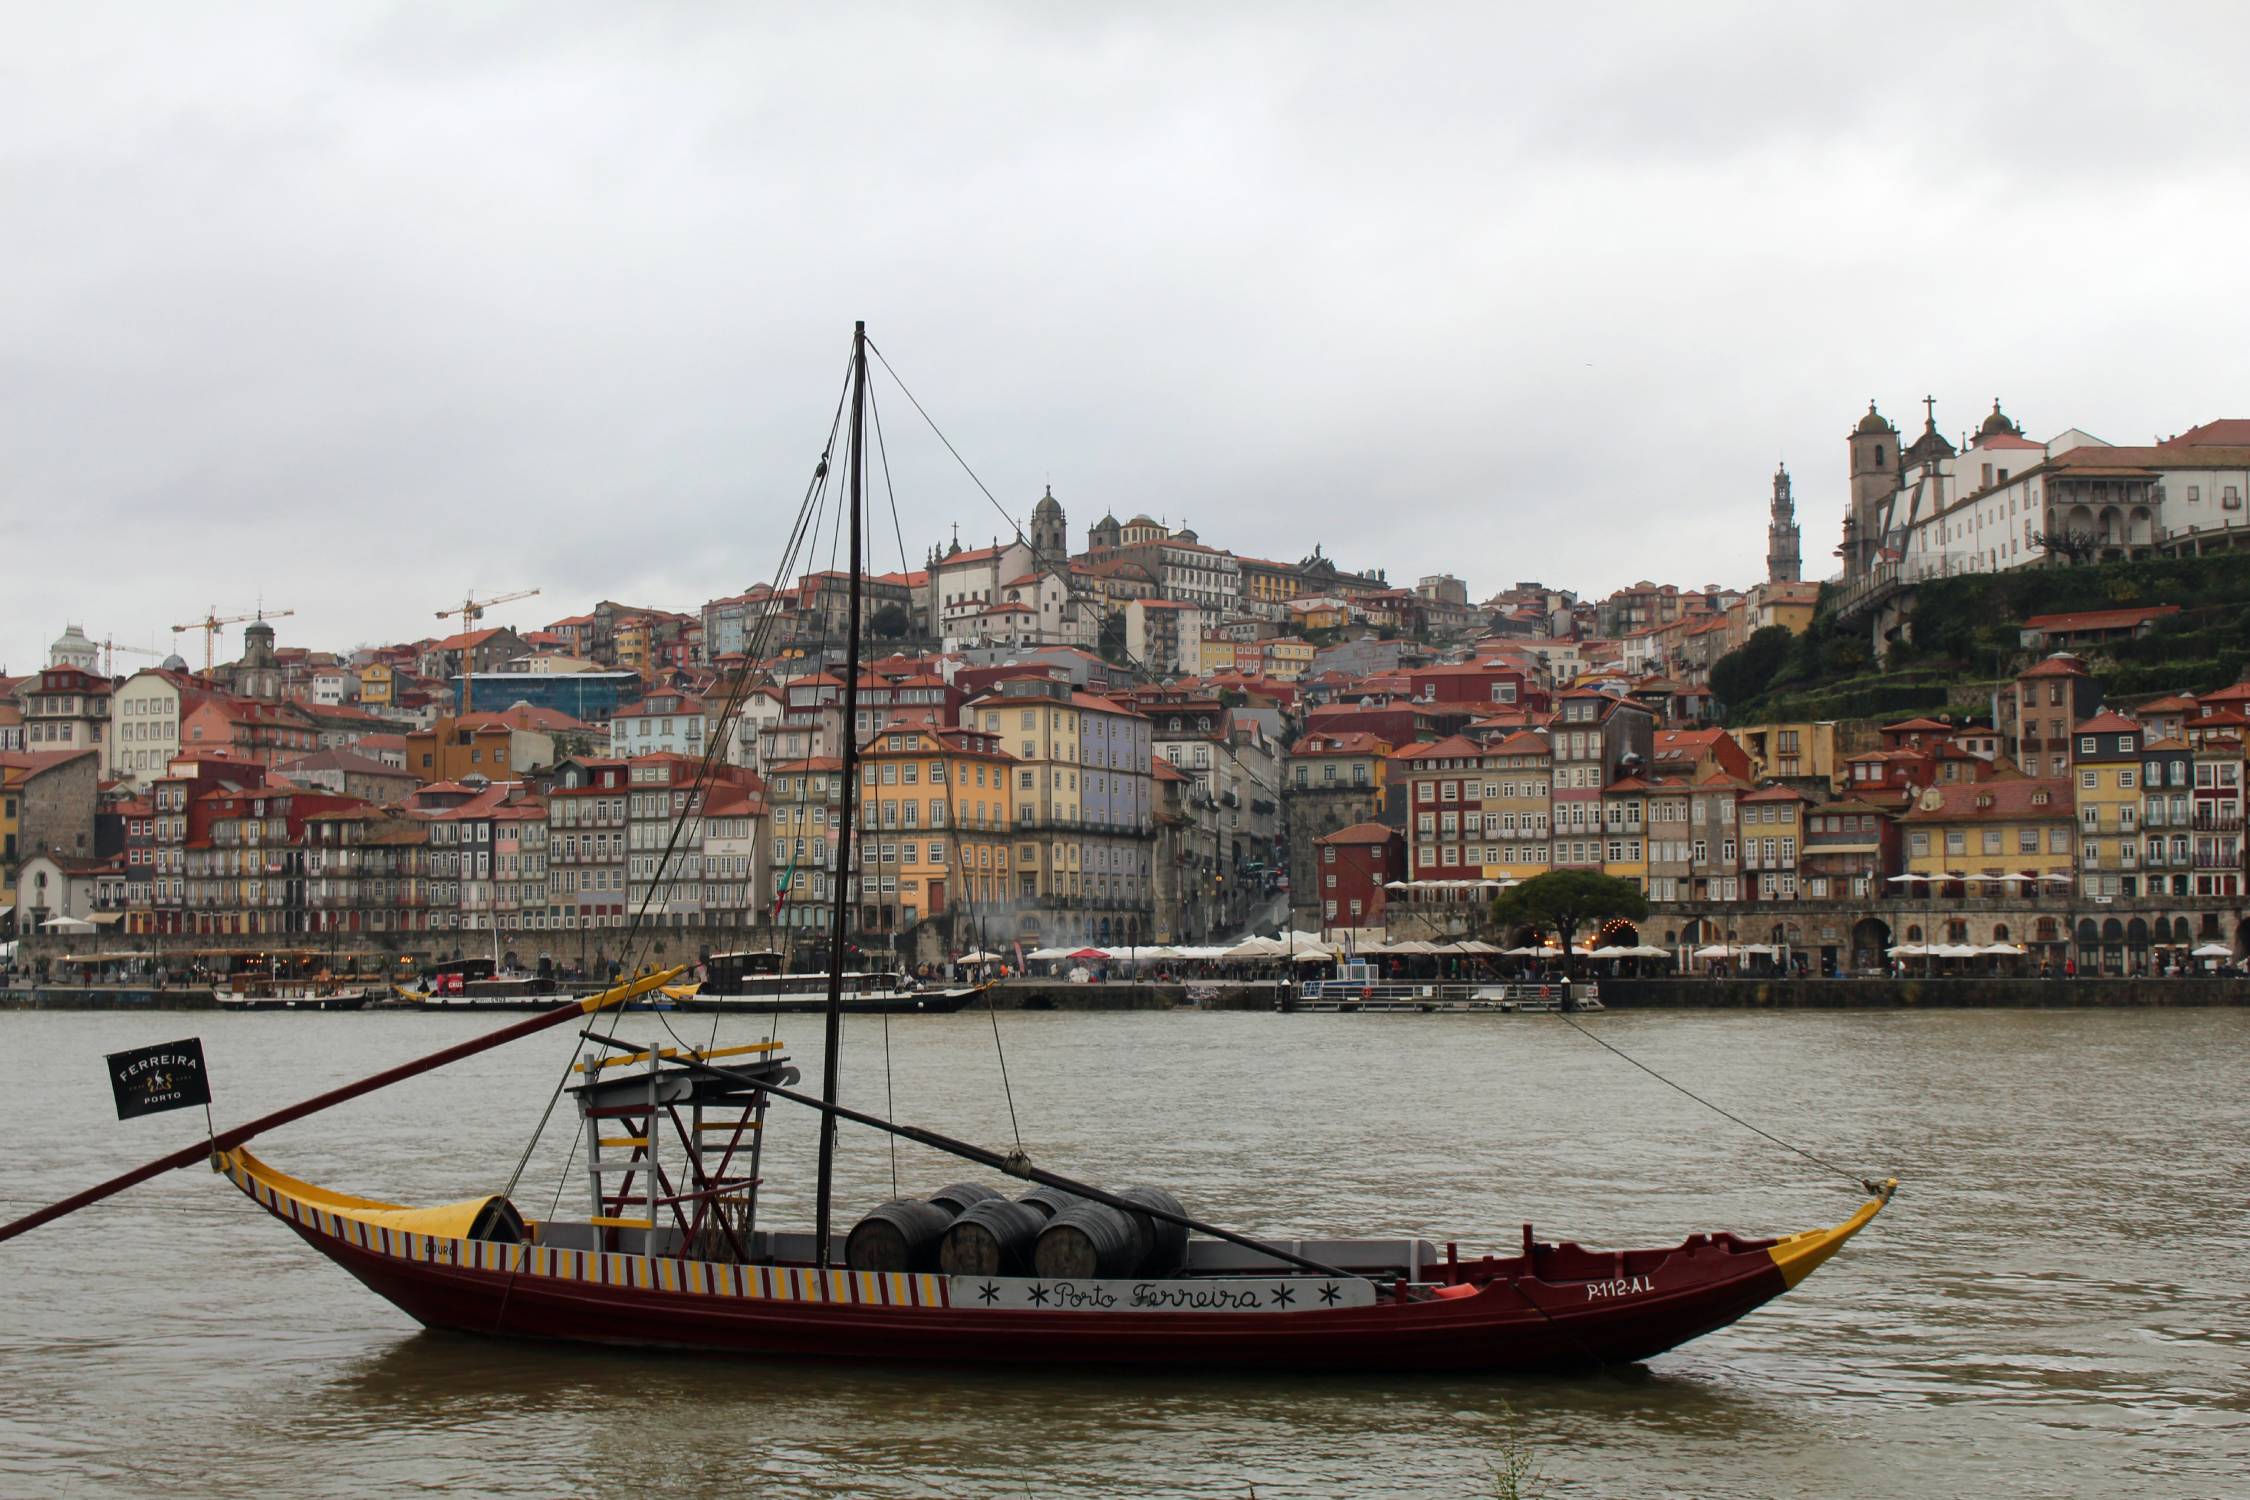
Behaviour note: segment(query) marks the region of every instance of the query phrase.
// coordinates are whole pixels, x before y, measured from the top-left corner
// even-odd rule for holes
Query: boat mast
[[[842,742],[840,812],[823,1056],[821,1100],[829,1106],[837,1105],[842,1006],[842,982],[851,910],[856,897],[853,869],[858,755],[856,712],[860,645],[862,577],[863,430],[867,376],[865,324],[855,322],[851,366],[852,386],[847,475],[848,521],[847,645],[840,737]],[[815,1262],[820,1269],[829,1268],[836,1115],[823,1112],[820,1126],[815,1223]]]

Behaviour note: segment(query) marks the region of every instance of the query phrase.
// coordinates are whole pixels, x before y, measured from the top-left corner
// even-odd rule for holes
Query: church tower
[[[1053,496],[1050,484],[1041,500],[1035,505],[1026,538],[1035,553],[1035,565],[1042,568],[1058,568],[1066,565],[1069,557],[1069,545],[1066,520],[1063,508]]]
[[[1800,532],[1795,519],[1791,480],[1785,466],[1778,466],[1773,479],[1768,551],[1768,582],[1801,582]]]
[[[1839,551],[1847,581],[1863,575],[1871,568],[1876,552],[1882,547],[1886,504],[1897,488],[1899,472],[1898,430],[1879,413],[1873,400],[1850,436],[1850,506],[1845,523],[1843,545]]]
[[[271,624],[261,619],[245,627],[243,634],[243,655],[233,668],[231,690],[237,696],[263,702],[278,702],[281,695],[281,672],[274,648],[275,632]]]

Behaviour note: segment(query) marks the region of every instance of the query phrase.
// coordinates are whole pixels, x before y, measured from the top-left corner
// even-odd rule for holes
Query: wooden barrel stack
[[[1012,1201],[982,1185],[959,1182],[922,1200],[895,1198],[865,1215],[846,1237],[846,1263],[855,1271],[895,1273],[936,1271],[959,1276],[1036,1276],[1047,1279],[1117,1279],[1175,1274],[1186,1261],[1187,1229],[1145,1213],[1122,1210],[1052,1187],[1037,1187]],[[1184,1212],[1175,1196],[1158,1188],[1119,1190],[1117,1197],[1175,1214]]]

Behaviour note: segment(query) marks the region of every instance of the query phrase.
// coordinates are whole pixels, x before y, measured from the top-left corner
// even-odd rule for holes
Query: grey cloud
[[[859,316],[1018,515],[1050,478],[1079,529],[1107,508],[1190,519],[1208,539],[1261,555],[1328,551],[1405,577],[1446,568],[1482,590],[1530,575],[1596,592],[1639,577],[1744,582],[1761,566],[1766,477],[1778,456],[1796,470],[1809,567],[1823,563],[1841,511],[1843,432],[1871,393],[1902,423],[1928,389],[1956,433],[2000,394],[2036,434],[2075,424],[2125,440],[2244,410],[2232,283],[2244,212],[2242,103],[2224,72],[2250,27],[2231,9],[2028,8],[1602,7],[372,7],[57,7],[16,17],[0,89],[0,542],[10,605],[0,660],[22,671],[69,618],[144,644],[208,605],[294,604],[285,638],[335,646],[435,629],[432,611],[470,582],[546,590],[507,617],[533,624],[609,595],[687,606],[762,577],[827,423],[850,321]],[[893,391],[881,394],[908,551],[1000,524]]]

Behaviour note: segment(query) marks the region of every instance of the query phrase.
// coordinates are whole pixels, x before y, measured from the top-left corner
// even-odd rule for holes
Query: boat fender
[[[1435,1288],[1431,1294],[1434,1298],[1445,1299],[1456,1299],[1477,1295],[1483,1288],[1465,1283]]]

